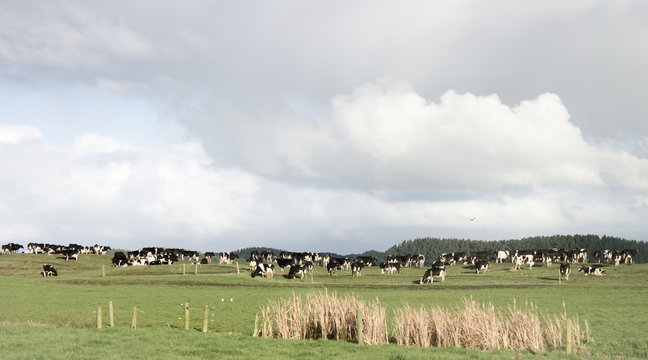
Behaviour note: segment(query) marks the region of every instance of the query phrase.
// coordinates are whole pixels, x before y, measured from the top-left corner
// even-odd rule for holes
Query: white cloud
[[[34,127],[28,126],[24,126],[6,125],[0,124],[0,144],[15,144],[30,140],[41,139],[42,135],[39,129]]]
[[[65,68],[84,67],[97,67],[106,65],[114,58],[127,61],[145,59],[151,56],[153,48],[147,39],[124,23],[112,21],[85,8],[68,4],[43,3],[39,4],[33,3],[28,8],[17,11],[8,7],[0,10],[0,59],[16,63],[33,64]]]

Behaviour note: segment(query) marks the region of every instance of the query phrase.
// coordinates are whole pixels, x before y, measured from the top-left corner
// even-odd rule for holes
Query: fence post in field
[[[184,305],[184,326],[185,330],[188,330],[190,326],[190,307],[189,309],[190,304],[188,300]]]
[[[96,317],[96,325],[98,329],[101,329],[102,327],[102,310],[100,306],[97,308]]]
[[[114,315],[113,304],[112,300],[108,302],[109,320],[109,326],[112,328],[114,328]]]
[[[566,330],[566,351],[567,355],[572,353],[572,323],[570,319],[567,319]]]
[[[102,265],[102,277],[105,277],[105,265]]]
[[[183,264],[182,267],[182,275],[186,275],[186,264]]]
[[[205,305],[203,311],[203,327],[202,331],[205,333],[208,332],[209,314],[209,306],[207,305]]]
[[[363,344],[363,314],[361,310],[357,310],[356,314],[357,326],[357,340],[358,344]]]
[[[197,263],[195,264],[194,275],[196,275],[198,274],[198,265]]]
[[[239,265],[238,261],[237,263],[236,261],[237,271],[237,275],[240,274]]]
[[[137,328],[137,318],[138,308],[136,307],[134,307],[132,312],[131,323],[131,329],[133,329],[133,330]]]

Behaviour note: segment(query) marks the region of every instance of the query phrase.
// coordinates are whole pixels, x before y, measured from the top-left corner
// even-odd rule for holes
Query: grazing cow
[[[278,267],[282,269],[283,270],[286,266],[290,266],[292,267],[295,263],[295,259],[291,258],[277,258],[276,260]]]
[[[213,258],[214,256],[215,258],[215,253],[213,252],[205,252],[204,255],[204,259],[208,260],[207,261],[207,263],[211,263]]]
[[[43,270],[41,273],[41,275],[45,277],[52,276],[58,276],[57,270],[51,265],[49,264],[44,264],[43,266]]]
[[[257,276],[269,277],[273,277],[274,271],[274,264],[269,264],[261,263],[256,266],[255,270],[251,272],[251,277],[253,278]]]
[[[439,261],[440,261],[444,264],[452,266],[454,266],[458,260],[457,256],[453,253],[442,253],[439,257]]]
[[[513,258],[514,263],[515,265],[514,269],[516,270],[520,270],[522,265],[524,264],[528,264],[530,269],[532,269],[535,263],[534,262],[534,258],[535,256],[531,254],[527,254],[529,255],[518,255]]]
[[[606,275],[606,271],[599,266],[594,265],[596,266],[582,266],[579,268],[579,272],[583,272],[586,276],[591,275],[598,276],[602,276]]]
[[[79,253],[80,252],[75,249],[71,248],[67,248],[69,249],[64,249],[59,252],[64,256],[66,261],[73,259],[73,260],[78,261]]]
[[[365,266],[369,266],[367,267],[373,266],[375,265],[377,260],[375,257],[371,256],[357,256],[354,260],[354,262],[363,264]]]
[[[623,257],[623,262],[626,264],[634,264],[634,258],[636,257],[637,251],[636,249],[624,249],[626,250],[621,251],[621,253]]]
[[[398,275],[400,271],[400,263],[395,263],[391,264],[387,263],[381,263],[379,266],[381,270],[381,274],[385,274],[385,272],[386,272],[392,275]]]
[[[301,281],[302,280],[304,279],[307,269],[306,265],[293,265],[292,267],[291,265],[289,272],[286,276],[288,279],[292,279],[296,277],[299,277]]]
[[[120,251],[114,253],[112,260],[111,260],[114,267],[128,266],[127,265],[128,263],[128,259],[124,253]]]
[[[475,262],[482,261],[488,261],[490,253],[487,251],[480,251],[472,253],[471,254],[470,261],[473,265],[477,263]]]
[[[360,262],[355,262],[351,264],[351,268],[352,276],[361,276],[361,271],[364,266],[364,264]]]
[[[221,252],[219,258],[219,264],[231,264],[238,256],[236,253],[230,252]]]
[[[443,283],[446,275],[445,266],[436,266],[438,267],[433,267],[428,269],[421,278],[418,284],[433,283],[433,278],[440,278]]]
[[[587,254],[587,249],[582,248],[580,249],[573,249],[570,253],[571,261],[574,263],[579,263],[582,259],[582,263],[587,263],[588,253]]]
[[[479,272],[485,273],[489,268],[489,262],[484,260],[479,260],[475,262],[474,266],[477,274],[481,273]]]
[[[561,278],[565,280],[568,280],[571,271],[569,263],[561,263],[560,266],[560,272],[559,270],[560,278]]]
[[[332,276],[335,275],[339,265],[337,263],[335,260],[331,259],[326,265],[328,273]]]
[[[0,252],[0,254],[4,255],[7,254],[15,252],[19,251],[18,250],[23,248],[23,246],[19,244],[11,243],[9,243],[5,245],[2,245],[2,249]]]
[[[508,251],[507,251],[500,250],[495,252],[496,263],[501,263],[509,257],[510,252]]]

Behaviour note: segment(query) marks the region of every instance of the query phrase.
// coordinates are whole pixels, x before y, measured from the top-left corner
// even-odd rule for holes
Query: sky
[[[202,251],[229,251],[256,245],[298,251],[327,251],[347,253],[386,249],[404,240],[427,237],[497,240],[558,234],[599,234],[643,241],[648,239],[648,59],[648,2],[642,1],[291,1],[40,1],[0,0],[0,242],[102,245],[132,250],[147,246],[178,247]]]

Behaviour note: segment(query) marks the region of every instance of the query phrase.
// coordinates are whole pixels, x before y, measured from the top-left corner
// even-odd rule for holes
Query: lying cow
[[[58,276],[58,274],[56,270],[52,265],[48,264],[44,264],[43,266],[43,270],[41,273],[41,275],[45,277],[52,276]]]
[[[569,263],[561,263],[560,268],[560,278],[566,280],[568,280],[571,271]]]
[[[579,272],[583,272],[586,276],[591,275],[598,276],[602,276],[606,275],[606,271],[599,266],[581,266],[579,270]]]
[[[253,278],[257,276],[269,277],[273,277],[274,271],[274,264],[269,264],[261,263],[256,266],[256,267],[251,273],[251,277]]]
[[[418,284],[433,283],[433,278],[440,278],[443,283],[446,275],[445,266],[436,266],[438,267],[433,267],[428,269],[421,278]]]
[[[477,262],[476,260],[474,267],[476,271],[477,274],[481,273],[479,272],[485,273],[489,268],[489,262],[484,260],[478,260]]]

